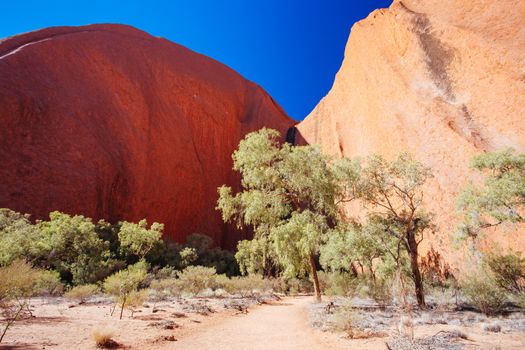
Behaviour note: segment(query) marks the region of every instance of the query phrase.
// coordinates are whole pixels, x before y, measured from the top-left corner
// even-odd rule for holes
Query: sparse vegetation
[[[147,263],[143,260],[139,261],[139,262],[106,278],[103,285],[104,291],[115,298],[115,306],[120,305],[120,319],[122,319],[124,307],[127,307],[131,296],[134,296],[141,284],[147,277]]]
[[[190,266],[177,274],[178,280],[182,291],[195,295],[204,290],[208,288],[213,289],[216,285],[216,278],[217,276],[215,268],[200,266]]]
[[[92,284],[82,285],[76,286],[72,288],[64,294],[65,298],[75,300],[79,304],[84,304],[87,300],[100,292],[99,286]]]
[[[506,295],[503,289],[498,285],[493,276],[482,270],[467,277],[461,284],[461,289],[467,300],[471,304],[487,315],[493,315],[501,312],[507,299]]]
[[[31,313],[29,309],[29,298],[39,293],[39,281],[42,275],[42,271],[34,268],[29,264],[22,260],[14,260],[7,266],[0,267],[0,307],[5,318],[5,324],[0,335],[0,341],[1,343],[10,326],[19,319],[24,311]]]
[[[110,348],[114,348],[118,346],[118,344],[112,339],[114,335],[114,331],[104,328],[96,328],[92,333],[92,337],[95,342],[97,348],[106,349]]]

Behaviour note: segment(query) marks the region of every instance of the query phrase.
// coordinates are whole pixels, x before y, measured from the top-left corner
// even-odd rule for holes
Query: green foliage
[[[157,279],[153,280],[150,284],[150,289],[153,293],[154,300],[157,301],[167,300],[170,296],[179,296],[181,287],[180,289],[181,284],[179,279],[169,277],[167,278]]]
[[[494,276],[482,269],[481,269],[475,273],[469,275],[465,280],[461,282],[461,291],[466,298],[467,302],[471,304],[487,315],[492,315],[500,313],[503,309],[504,305],[507,300],[506,293],[497,283]]]
[[[242,240],[238,242],[235,257],[239,265],[240,271],[242,275],[251,274],[261,274],[268,270],[267,266],[271,264],[269,257],[270,254],[268,244],[266,237],[262,237],[258,239],[248,240]]]
[[[133,291],[138,289],[141,284],[147,277],[148,264],[143,259],[137,263],[115,273],[104,280],[103,287],[104,291],[108,294],[117,297],[125,296]]]
[[[5,266],[10,264],[17,259],[23,259],[30,260],[36,253],[34,250],[34,242],[39,240],[39,231],[29,222],[29,215],[23,215],[6,208],[0,208],[0,266]]]
[[[333,253],[347,243],[361,255],[357,260],[369,268],[374,277],[372,259],[381,258],[382,269],[386,272],[393,267],[397,270],[404,270],[408,256],[410,263],[410,272],[414,282],[417,301],[420,306],[424,305],[424,296],[422,276],[419,270],[418,247],[424,237],[424,233],[433,231],[432,215],[423,208],[423,194],[422,187],[432,175],[431,170],[406,153],[401,153],[392,161],[388,161],[378,155],[370,156],[358,165],[349,161],[338,164],[338,177],[346,181],[345,189],[346,193],[345,198],[359,201],[366,210],[367,218],[360,228],[362,234],[371,236],[365,239],[355,227],[346,238],[335,238],[336,242],[328,242],[333,246],[327,249]],[[327,258],[323,260],[329,265],[334,259]]]
[[[51,270],[41,270],[38,278],[36,287],[40,294],[47,295],[59,295],[63,293],[64,286],[60,279],[60,275],[57,271]]]
[[[95,231],[95,226],[90,219],[82,216],[72,216],[58,212],[51,212],[49,221],[42,221],[37,224],[41,237],[35,244],[35,250],[38,258],[33,260],[40,266],[53,269],[59,272],[64,280],[71,281],[75,284],[83,284],[97,281],[107,275],[107,271],[111,271],[113,262],[110,258],[108,243],[100,239]]]
[[[0,267],[0,294],[0,303],[3,304],[8,303],[14,300],[19,301],[37,294],[40,292],[39,285],[42,275],[42,270],[34,268],[28,263],[22,260],[15,260],[9,265]]]
[[[42,270],[33,268],[30,264],[22,260],[15,260],[9,265],[0,267],[0,306],[5,322],[4,328],[0,338],[0,343],[10,326],[18,319],[21,312],[29,306],[28,298],[41,293],[41,285],[38,283],[44,279]]]
[[[120,244],[121,253],[125,256],[135,256],[142,259],[153,249],[155,245],[159,244],[162,236],[164,225],[154,222],[148,230],[147,220],[143,219],[138,223],[122,222],[118,236]]]
[[[196,249],[194,248],[186,247],[179,252],[181,260],[181,267],[185,268],[185,267],[189,266],[193,263],[198,259],[198,254]]]
[[[223,279],[220,285],[225,291],[232,295],[239,295],[242,297],[252,297],[263,294],[265,292],[269,291],[271,287],[267,281],[263,279],[262,275],[250,275],[246,276],[238,277],[234,277],[227,279]]]
[[[184,249],[180,251],[181,265],[182,268],[190,265],[197,265],[215,268],[218,274],[222,274],[224,273],[230,276],[239,274],[238,265],[233,254],[230,251],[221,249],[217,247],[213,247],[213,240],[208,236],[203,234],[193,233],[187,237],[185,247]]]
[[[337,296],[352,296],[356,293],[359,280],[356,276],[351,273],[345,272],[331,272],[319,271],[319,277],[322,288],[326,295]]]
[[[99,286],[92,284],[82,285],[76,286],[72,288],[64,294],[64,298],[76,300],[80,304],[85,303],[87,300],[100,292]]]
[[[458,209],[463,215],[463,221],[459,228],[460,232],[463,236],[477,237],[480,230],[506,223],[519,223],[524,222],[523,213],[525,209],[525,153],[518,154],[511,148],[497,152],[487,153],[474,157],[471,162],[471,167],[486,175],[483,183],[480,187],[470,183],[458,196]]]
[[[293,212],[290,218],[271,230],[269,237],[278,262],[283,268],[283,273],[285,277],[305,276],[310,268],[309,263],[309,257],[318,253],[323,239],[322,232],[328,232],[328,226],[326,222],[326,218],[322,215],[316,214],[308,210],[300,212]]]
[[[242,191],[233,195],[231,188],[223,186],[219,190],[218,208],[222,213],[223,220],[236,222],[239,227],[250,226],[254,229],[254,240],[260,241],[256,244],[240,243],[237,257],[243,271],[248,273],[263,270],[267,275],[272,267],[280,266],[287,275],[304,274],[308,268],[312,269],[311,262],[328,230],[327,222],[338,214],[335,201],[338,192],[334,175],[329,165],[329,158],[323,155],[318,148],[310,146],[292,146],[288,144],[280,145],[278,131],[263,128],[259,131],[248,134],[233,154],[234,170],[239,171],[242,177]],[[269,259],[273,264],[267,264]]]
[[[366,279],[362,279],[359,288],[359,294],[370,298],[374,300],[379,306],[383,308],[387,306],[391,303],[393,299],[392,288],[392,284],[391,279],[385,279],[377,278],[376,280]]]
[[[106,278],[103,284],[103,288],[106,293],[114,297],[117,304],[121,306],[120,318],[122,318],[122,313],[131,295],[138,290],[141,284],[147,277],[148,265],[143,259],[137,263],[129,266],[125,269],[121,270]]]
[[[484,261],[490,271],[491,271],[498,286],[510,293],[516,294],[525,293],[525,259],[520,256],[521,255],[510,252],[506,254],[499,254],[493,253],[489,254],[485,257]]]
[[[182,291],[196,295],[200,292],[208,288],[214,288],[217,274],[215,268],[210,267],[198,266],[189,266],[182,271],[177,273],[178,280]]]

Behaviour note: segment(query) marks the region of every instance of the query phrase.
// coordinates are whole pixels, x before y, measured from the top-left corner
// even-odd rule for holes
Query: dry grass
[[[114,336],[114,331],[113,331],[109,329],[98,328],[94,330],[93,329],[92,336],[96,344],[97,348],[107,349],[110,348],[114,348],[118,347],[118,343],[111,338]]]

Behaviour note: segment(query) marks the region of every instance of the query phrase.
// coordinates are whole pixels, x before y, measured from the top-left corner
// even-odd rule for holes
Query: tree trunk
[[[316,302],[320,302],[321,300],[321,294],[318,276],[315,262],[314,257],[315,256],[311,255],[309,257],[309,262],[311,271],[311,275],[314,287],[315,298]]]
[[[422,278],[419,267],[418,258],[418,246],[415,237],[415,233],[410,233],[407,235],[408,241],[409,251],[412,276],[414,282],[415,288],[415,292],[417,303],[420,308],[426,307],[424,295],[424,290]]]
[[[119,319],[121,320],[123,315],[124,305],[125,307],[126,298],[124,298],[122,302],[121,308],[120,315]]]

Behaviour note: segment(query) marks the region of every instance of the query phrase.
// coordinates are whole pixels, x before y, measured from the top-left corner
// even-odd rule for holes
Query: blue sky
[[[161,36],[211,57],[229,66],[266,89],[292,118],[303,119],[330,89],[343,58],[344,49],[352,24],[365,17],[376,8],[388,7],[392,0],[265,0],[259,1],[241,0],[205,1],[201,0],[141,1],[102,1],[98,0],[84,1],[20,1],[2,1],[0,15],[0,38],[45,27],[63,25],[80,25],[96,23],[122,23],[132,25],[157,36]]]

